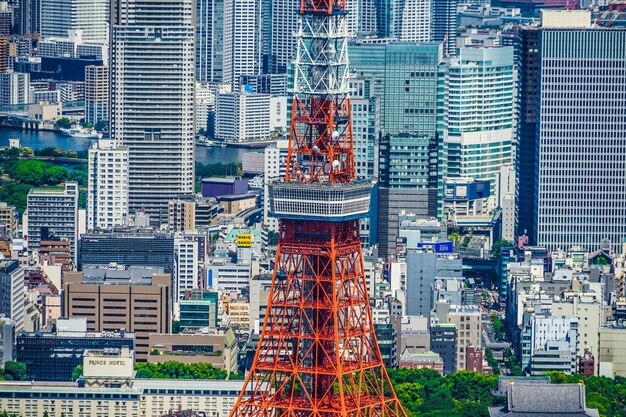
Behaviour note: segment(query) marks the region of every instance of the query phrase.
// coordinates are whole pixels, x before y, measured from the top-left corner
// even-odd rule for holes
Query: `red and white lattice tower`
[[[345,0],[301,0],[296,56],[294,62],[294,85],[288,155],[284,180],[271,183],[269,187],[270,213],[280,220],[277,254],[267,310],[257,350],[243,389],[230,417],[332,416],[355,417],[407,417],[397,399],[384,366],[376,339],[366,286],[359,232],[359,219],[368,216],[372,182],[357,180],[355,174],[351,112],[349,94],[347,10]]]

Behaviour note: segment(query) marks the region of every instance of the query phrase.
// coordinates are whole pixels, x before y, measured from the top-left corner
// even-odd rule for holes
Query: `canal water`
[[[48,131],[29,131],[13,129],[0,128],[0,147],[7,147],[10,138],[19,138],[21,147],[29,147],[33,149],[42,149],[48,147],[53,147],[65,150],[84,151],[88,149],[95,140],[68,137],[56,132]],[[243,154],[250,151],[239,148],[226,147],[222,148],[218,147],[202,147],[196,146],[196,161],[206,164],[220,163],[241,162],[243,158]]]

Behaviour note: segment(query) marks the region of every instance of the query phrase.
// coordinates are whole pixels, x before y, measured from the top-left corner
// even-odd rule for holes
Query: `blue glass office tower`
[[[394,249],[398,230],[398,215],[403,209],[422,217],[435,217],[440,214],[441,202],[438,190],[442,190],[445,171],[445,149],[441,134],[445,67],[441,65],[443,58],[443,51],[441,43],[413,43],[393,42],[384,44],[358,43],[350,47],[350,60],[352,69],[358,76],[366,76],[375,80],[375,90],[382,99],[381,135],[379,164],[378,219],[378,241],[381,255],[385,256]]]
[[[618,250],[626,236],[626,28],[551,28],[543,27],[539,34],[539,68],[540,74],[539,95],[538,138],[539,152],[537,190],[537,243],[551,250],[559,248],[566,250],[573,246],[579,246],[584,250],[596,250],[603,239],[609,239],[614,250]]]

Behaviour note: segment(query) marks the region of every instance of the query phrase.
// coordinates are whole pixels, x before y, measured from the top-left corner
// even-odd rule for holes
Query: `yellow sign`
[[[240,247],[251,247],[252,243],[253,236],[254,235],[246,233],[248,234],[238,234],[237,239],[237,246]]]

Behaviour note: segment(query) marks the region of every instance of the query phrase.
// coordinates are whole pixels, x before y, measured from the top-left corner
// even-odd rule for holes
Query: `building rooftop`
[[[233,184],[238,180],[243,180],[239,177],[224,177],[226,178],[218,177],[210,177],[208,178],[203,178],[202,181],[204,183],[212,183],[229,184]]]
[[[99,283],[115,285],[152,285],[152,276],[155,274],[165,274],[163,267],[144,266],[136,265],[127,267],[123,265],[112,264],[107,266],[99,265],[92,265],[84,266],[83,271],[83,277],[82,282],[86,284],[95,284]]]
[[[507,388],[507,404],[504,408],[492,407],[489,411],[491,417],[509,417],[522,416],[545,417],[556,416],[579,417],[599,417],[598,409],[590,409],[586,407],[585,398],[585,386],[581,384],[560,384],[538,383],[516,383],[516,381],[510,381]]]

